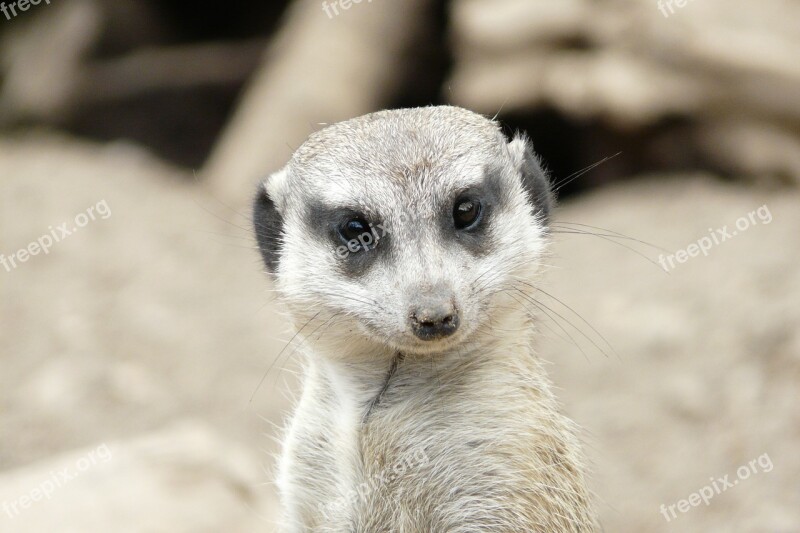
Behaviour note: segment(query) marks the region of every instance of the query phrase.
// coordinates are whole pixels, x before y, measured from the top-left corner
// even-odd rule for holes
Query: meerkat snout
[[[453,291],[441,286],[419,294],[409,312],[409,324],[415,336],[424,341],[432,341],[445,338],[454,334],[458,328],[460,323],[459,311],[454,302]]]

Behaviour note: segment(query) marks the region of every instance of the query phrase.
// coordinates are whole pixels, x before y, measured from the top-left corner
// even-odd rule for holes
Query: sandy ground
[[[246,212],[222,205],[191,177],[126,144],[99,146],[48,135],[0,141],[0,252],[8,256],[66,222],[71,230],[80,214],[93,207],[97,218],[11,271],[0,266],[0,506],[0,531],[271,531],[277,514],[270,474],[276,424],[287,414],[294,362],[281,362],[258,384],[288,339],[250,237]],[[582,426],[593,467],[592,484],[607,532],[707,531],[800,532],[800,294],[800,195],[795,191],[764,191],[721,182],[710,176],[651,177],[597,192],[561,206],[556,219],[606,228],[660,245],[673,253],[726,226],[735,231],[736,220],[766,204],[771,222],[755,218],[748,228],[666,274],[660,267],[601,236],[556,234],[546,290],[578,313],[580,318],[558,301],[545,299],[555,321],[544,318],[542,350],[567,412]],[[667,522],[659,507],[675,505],[727,475],[732,486]],[[64,467],[72,467],[74,478],[49,490],[48,478]],[[657,261],[660,252],[632,241],[622,241]],[[736,470],[756,460],[747,478]]]

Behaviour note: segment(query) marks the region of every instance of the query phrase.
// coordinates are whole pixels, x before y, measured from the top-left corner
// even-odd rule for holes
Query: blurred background
[[[582,427],[601,519],[607,532],[675,531],[800,532],[800,59],[800,2],[793,0],[328,0],[210,3],[175,0],[5,0],[0,15],[0,532],[163,532],[274,531],[279,512],[272,480],[276,438],[297,389],[298,362],[283,321],[249,229],[249,204],[256,180],[281,167],[299,144],[322,125],[385,108],[449,103],[499,118],[508,132],[527,131],[560,187],[552,256],[544,284],[553,298],[542,318],[541,350],[567,414]],[[733,485],[700,504],[692,495],[727,476]]]

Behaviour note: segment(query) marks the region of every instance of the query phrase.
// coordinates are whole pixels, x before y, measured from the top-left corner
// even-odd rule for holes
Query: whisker
[[[324,327],[326,328],[321,333],[317,340],[330,328],[336,318],[343,313],[341,311],[334,314],[316,328],[304,338],[284,357],[278,372],[277,371],[271,387],[273,390],[276,388],[278,380],[282,374],[285,366],[303,343],[314,336],[315,333]]]
[[[536,326],[540,325],[545,328],[552,334],[564,342],[569,343],[568,339],[562,336],[549,325],[548,322],[555,322],[552,318],[546,315],[544,316],[547,318],[536,317],[535,324]],[[524,303],[517,299],[515,295],[509,294],[508,296],[512,298],[523,307],[530,318],[534,318],[530,312],[525,306]],[[525,328],[517,330],[508,330],[499,328],[495,326],[493,329],[495,331],[514,332],[527,330]],[[509,307],[495,306],[495,308],[518,309],[515,307]],[[492,331],[487,331],[488,335],[492,333]],[[497,339],[502,337],[496,336]]]
[[[309,324],[319,316],[322,312],[322,309],[313,316],[292,336],[290,340],[278,354],[268,368],[260,380],[256,388],[252,394],[248,405],[251,405],[255,396],[262,385],[264,381],[271,371],[280,357],[293,342]]]
[[[579,234],[625,240],[634,242],[665,252],[669,252],[664,248],[636,238],[625,236],[609,233],[598,233],[567,226],[563,226],[563,230],[552,231],[552,233]],[[558,224],[554,224],[554,226],[558,226]]]
[[[607,237],[599,234],[591,234],[597,237],[627,249],[632,252],[646,260],[648,262],[652,264],[665,274],[669,275],[669,272],[667,271],[655,261],[645,255],[636,249]],[[586,232],[582,232],[575,230],[577,231],[557,231],[553,233],[568,234],[575,234],[586,235]]]
[[[607,233],[597,233],[568,226],[566,223],[553,222],[551,225],[555,227],[563,227],[566,231],[556,231],[552,233],[572,233],[572,232],[619,239],[636,242],[650,247],[669,254],[669,251],[662,247],[639,239],[608,230],[603,231],[610,231]]]
[[[553,183],[552,188],[555,192],[568,184],[584,175],[595,168],[612,159],[620,155],[623,152],[619,152],[611,156],[608,156],[599,161],[588,166],[564,178]]]
[[[589,361],[588,355],[586,353],[580,345],[570,333],[556,320],[548,312],[545,306],[518,288],[514,287],[512,290],[519,292],[527,302],[534,306],[551,319],[556,326],[569,338],[572,343],[583,355],[586,360]],[[571,326],[576,329],[569,321],[562,318],[564,320]]]
[[[524,280],[517,278],[517,282],[522,283],[539,292],[549,297],[557,302],[580,320],[594,332],[617,357],[621,359],[619,355],[608,340],[589,322],[584,317],[578,313],[571,307],[558,298],[538,287]]]

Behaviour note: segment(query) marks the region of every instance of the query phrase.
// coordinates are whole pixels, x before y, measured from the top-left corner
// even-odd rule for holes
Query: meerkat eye
[[[353,242],[357,242],[361,240],[365,234],[369,234],[371,231],[369,223],[364,218],[359,216],[346,220],[339,228],[339,235],[345,244]]]
[[[453,216],[455,227],[460,230],[465,230],[474,228],[480,221],[483,210],[482,205],[478,200],[467,198],[460,198],[455,204],[453,211]]]

